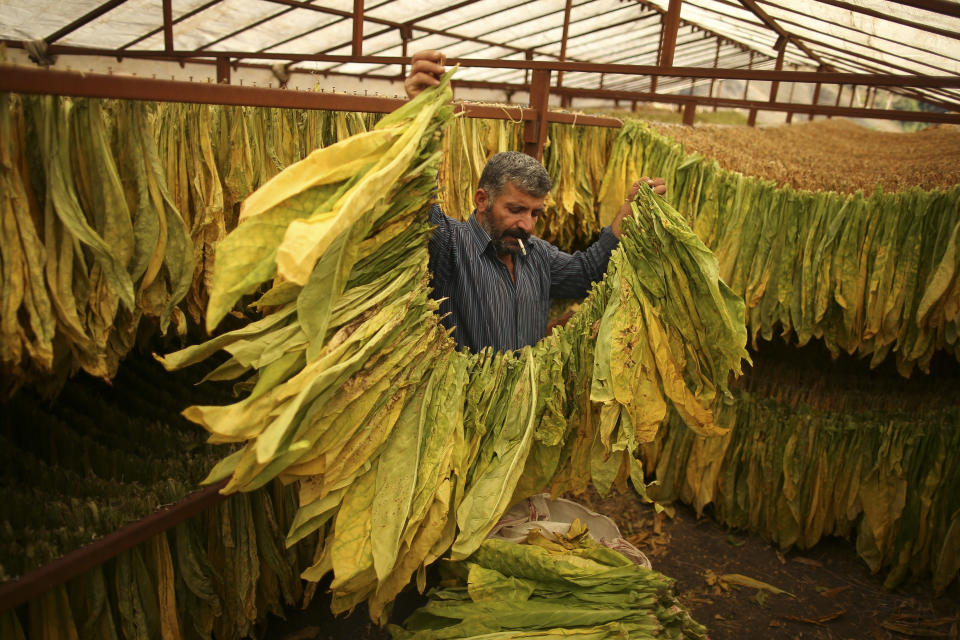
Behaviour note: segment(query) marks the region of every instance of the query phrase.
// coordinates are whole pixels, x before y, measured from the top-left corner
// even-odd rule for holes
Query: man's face
[[[513,183],[508,181],[503,192],[492,202],[484,189],[478,189],[475,195],[475,204],[477,208],[477,216],[482,228],[490,235],[498,255],[521,253],[518,239],[527,240],[532,233],[539,217],[543,212],[545,197],[535,197],[517,188]]]

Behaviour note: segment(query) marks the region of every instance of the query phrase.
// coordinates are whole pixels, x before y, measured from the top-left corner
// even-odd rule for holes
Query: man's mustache
[[[508,230],[503,232],[502,236],[508,236],[516,238],[522,240],[526,241],[531,235],[521,230]]]

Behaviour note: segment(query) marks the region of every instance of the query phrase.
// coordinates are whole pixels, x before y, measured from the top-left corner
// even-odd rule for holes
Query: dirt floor
[[[883,574],[871,575],[864,562],[857,558],[853,545],[845,540],[826,539],[811,550],[782,553],[757,536],[728,530],[706,516],[698,518],[692,509],[678,504],[672,518],[640,503],[635,495],[615,493],[603,500],[593,491],[577,496],[566,496],[614,519],[624,535],[650,558],[655,569],[675,579],[678,598],[696,620],[707,626],[712,640],[752,639],[847,639],[888,640],[910,638],[960,638],[960,586],[955,581],[948,593],[936,598],[928,584],[920,582],[888,592],[882,588]],[[377,640],[391,637],[370,623],[362,607],[348,617],[334,618],[327,609],[328,602],[319,595],[306,611],[291,612],[286,621],[272,621],[265,637],[271,640],[333,640],[341,638]],[[404,593],[396,604],[393,619],[398,623],[423,601],[416,593]],[[739,574],[787,593],[775,593],[772,589],[741,586],[729,574]]]
[[[708,627],[712,640],[752,638],[787,639],[863,639],[880,640],[919,637],[959,638],[960,628],[960,585],[955,581],[948,593],[936,598],[928,584],[916,583],[889,593],[882,588],[883,574],[871,575],[865,563],[857,557],[852,543],[836,539],[823,540],[811,550],[782,553],[758,536],[732,532],[707,517],[698,518],[692,509],[679,504],[672,518],[655,514],[652,508],[638,503],[634,496],[614,494],[603,500],[593,492],[577,498],[584,504],[615,519],[625,536],[651,558],[654,568],[675,579],[679,599],[695,619]],[[776,594],[768,590],[739,586],[722,578],[729,574],[739,574],[768,584],[788,594]]]

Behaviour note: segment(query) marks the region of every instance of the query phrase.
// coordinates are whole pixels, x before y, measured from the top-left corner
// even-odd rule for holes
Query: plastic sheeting
[[[942,75],[960,74],[960,41],[922,29],[927,26],[960,34],[960,19],[883,0],[858,0],[858,6],[917,24],[918,28],[813,0],[760,0],[760,7],[782,28],[802,41],[820,60],[814,60],[792,42],[786,47],[784,63],[799,68],[816,68],[821,61],[842,72]],[[423,3],[419,0],[366,1],[363,51],[365,55],[403,56],[400,30],[373,20],[410,24],[413,29],[407,52],[439,48],[452,57],[523,59],[528,49],[536,60],[560,59],[565,0],[531,0],[508,3],[498,0]],[[178,50],[231,51],[251,52],[248,62],[276,62],[257,58],[255,52],[351,54],[352,19],[321,10],[353,11],[353,0],[327,0],[311,3],[319,9],[291,6],[280,0],[172,0],[174,47]],[[730,0],[684,0],[674,65],[741,68],[749,64],[746,50],[757,52],[751,68],[772,68],[778,34],[745,6]],[[575,0],[572,4],[566,57],[570,60],[647,65],[656,64],[661,18],[653,7],[666,10],[670,0]],[[59,44],[112,49],[163,50],[162,0],[127,0],[92,21],[55,41]],[[0,12],[0,37],[15,40],[42,40],[101,5],[100,0],[3,0]],[[299,68],[353,74],[399,75],[399,65],[302,62]],[[522,83],[524,72],[470,67],[460,72],[459,79]],[[566,74],[566,86],[597,87],[599,74]],[[607,88],[639,89],[649,78],[608,78]],[[930,95],[960,98],[960,90],[940,90]],[[445,32],[432,34],[418,27]]]

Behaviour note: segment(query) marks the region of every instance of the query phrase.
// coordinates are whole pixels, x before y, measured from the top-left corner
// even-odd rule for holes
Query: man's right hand
[[[419,51],[413,55],[410,72],[404,83],[404,88],[409,98],[413,98],[425,89],[439,84],[440,78],[445,71],[446,56],[442,52],[433,50]]]
[[[618,213],[611,224],[611,228],[616,237],[619,239],[621,235],[621,222],[623,218],[631,213],[631,203],[634,199],[641,186],[645,184],[654,191],[654,193],[662,197],[666,194],[667,188],[665,181],[662,177],[651,178],[645,176],[634,182],[628,191],[627,196]]]

